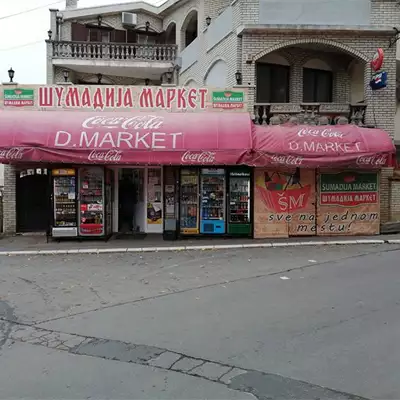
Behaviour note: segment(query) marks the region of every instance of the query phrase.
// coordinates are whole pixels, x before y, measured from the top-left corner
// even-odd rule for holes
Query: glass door
[[[163,209],[162,186],[162,168],[148,168],[147,173],[147,233],[163,233]]]
[[[228,232],[232,234],[251,234],[251,215],[250,180],[250,172],[234,171],[230,171],[229,178],[229,201]]]
[[[211,234],[225,234],[225,169],[208,168],[201,170],[201,222],[200,233]]]
[[[105,234],[104,223],[105,220],[104,215],[105,208],[104,195],[104,172],[103,168],[97,167],[89,167],[79,169],[79,209],[80,213],[79,224],[79,234],[82,236],[101,236]]]
[[[199,209],[198,205],[199,201],[199,184],[198,169],[181,169],[181,187],[180,194],[181,192],[180,205],[180,230],[181,234],[199,234]]]

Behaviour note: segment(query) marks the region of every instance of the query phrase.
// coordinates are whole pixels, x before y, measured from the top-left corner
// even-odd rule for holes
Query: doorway
[[[142,168],[125,168],[119,169],[118,178],[118,202],[119,208],[118,217],[118,229],[119,233],[127,234],[144,233],[145,231],[145,207],[144,174],[145,170]]]
[[[51,207],[50,186],[50,181],[47,173],[47,169],[42,169],[28,169],[17,172],[16,183],[16,212],[17,232],[21,233],[36,232],[46,232],[50,224]]]

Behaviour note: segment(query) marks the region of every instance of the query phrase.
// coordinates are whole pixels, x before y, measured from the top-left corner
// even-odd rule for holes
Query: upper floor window
[[[290,71],[290,67],[285,65],[262,63],[256,63],[256,78],[257,86],[256,91],[257,103],[285,103],[289,102]]]
[[[192,10],[186,17],[182,25],[182,26],[181,30],[183,34],[183,38],[182,49],[186,48],[188,46],[197,38],[198,34],[198,15],[196,10]]]
[[[303,102],[308,103],[327,103],[332,102],[333,96],[333,75],[331,71],[307,68],[303,68]]]

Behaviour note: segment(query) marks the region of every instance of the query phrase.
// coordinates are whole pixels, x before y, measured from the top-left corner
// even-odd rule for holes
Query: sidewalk
[[[213,250],[235,248],[256,248],[306,246],[374,244],[400,244],[400,234],[394,235],[364,236],[342,237],[302,237],[279,239],[267,239],[261,240],[240,238],[236,239],[214,238],[185,239],[174,241],[164,241],[161,235],[149,235],[141,239],[111,239],[107,241],[101,240],[64,240],[59,243],[51,240],[47,244],[45,236],[25,236],[1,237],[0,242],[0,255],[31,255],[93,253],[120,253],[129,252],[133,253],[144,252],[169,251],[200,250]]]

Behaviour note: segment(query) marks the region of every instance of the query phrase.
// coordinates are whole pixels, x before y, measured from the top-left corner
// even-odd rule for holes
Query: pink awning
[[[6,163],[27,162],[46,162],[84,164],[91,163],[97,164],[204,165],[232,165],[240,163],[245,154],[250,151],[254,126],[247,113],[228,113],[220,112],[198,113],[170,113],[112,112],[0,111],[0,162]]]
[[[313,168],[322,167],[343,167],[378,168],[390,165],[392,156],[395,152],[395,148],[391,138],[385,131],[378,129],[370,129],[348,124],[350,125],[343,125],[311,126],[307,125],[288,125],[256,126],[253,143],[253,153],[245,162],[255,166],[285,166]]]

